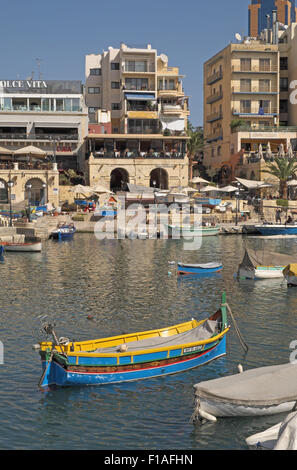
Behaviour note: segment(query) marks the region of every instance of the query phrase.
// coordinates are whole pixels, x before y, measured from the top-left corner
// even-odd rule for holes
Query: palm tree
[[[287,184],[289,179],[294,176],[297,171],[297,159],[293,159],[279,158],[276,157],[273,162],[266,162],[267,169],[262,172],[268,173],[272,175],[279,180],[279,190],[280,198],[287,199]]]

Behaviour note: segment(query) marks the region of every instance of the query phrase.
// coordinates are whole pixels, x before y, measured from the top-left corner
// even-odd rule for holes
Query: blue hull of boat
[[[195,274],[202,275],[216,273],[222,271],[223,267],[222,265],[214,268],[200,268],[181,266],[178,265],[178,273],[181,274],[185,275],[188,274]]]
[[[62,386],[74,386],[99,385],[119,383],[151,378],[183,372],[196,367],[201,366],[222,356],[226,355],[226,335],[223,338],[205,351],[198,353],[196,357],[191,356],[191,358],[181,357],[174,363],[155,366],[150,366],[138,370],[134,370],[98,373],[99,372],[78,372],[68,371],[59,364],[54,361],[50,363],[42,383],[42,387],[46,387],[51,385]],[[44,371],[48,363],[44,361],[41,363]]]
[[[278,226],[266,227],[257,226],[257,230],[261,233],[261,235],[267,236],[280,235],[297,235],[297,226],[284,226],[276,227]]]

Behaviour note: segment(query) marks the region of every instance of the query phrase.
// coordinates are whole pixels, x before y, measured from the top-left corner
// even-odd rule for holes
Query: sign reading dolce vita
[[[46,88],[48,87],[46,82],[42,80],[0,80],[0,87],[3,88],[19,88],[24,89],[39,88]]]
[[[17,79],[15,80],[0,80],[0,93],[5,94],[19,94],[23,93],[46,94],[73,94],[82,95],[82,85],[81,81],[75,80],[30,80],[32,79],[26,80]]]

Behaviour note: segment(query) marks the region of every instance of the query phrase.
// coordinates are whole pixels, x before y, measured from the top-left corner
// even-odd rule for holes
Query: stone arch
[[[8,202],[8,188],[7,183],[4,179],[0,178],[0,204],[7,204]]]
[[[30,178],[26,181],[24,189],[25,199],[28,200],[31,205],[33,205],[37,206],[45,204],[46,189],[46,185],[42,179],[38,178]],[[28,185],[32,185],[30,189],[29,190]]]
[[[162,168],[156,168],[150,172],[150,187],[154,187],[167,190],[168,188],[168,174],[166,170]]]
[[[114,192],[121,191],[126,191],[128,190],[127,183],[129,183],[129,174],[127,170],[123,168],[116,168],[111,171],[110,176],[110,190]]]

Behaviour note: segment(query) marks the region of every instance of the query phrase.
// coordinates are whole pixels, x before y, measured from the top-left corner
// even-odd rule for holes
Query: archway
[[[162,168],[157,168],[153,170],[152,170],[150,174],[150,187],[155,187],[159,189],[163,189],[167,190],[168,188],[168,175],[167,171]]]
[[[33,179],[29,179],[26,183],[25,190],[25,199],[29,200],[29,204],[37,206],[44,204],[45,202],[45,188],[46,186],[44,182],[38,178],[31,178]]]
[[[0,179],[0,204],[7,204],[8,202],[8,190],[7,183],[2,179]]]
[[[110,190],[114,192],[121,191],[126,191],[128,190],[127,183],[129,183],[129,173],[123,168],[116,168],[111,172],[110,177]]]

